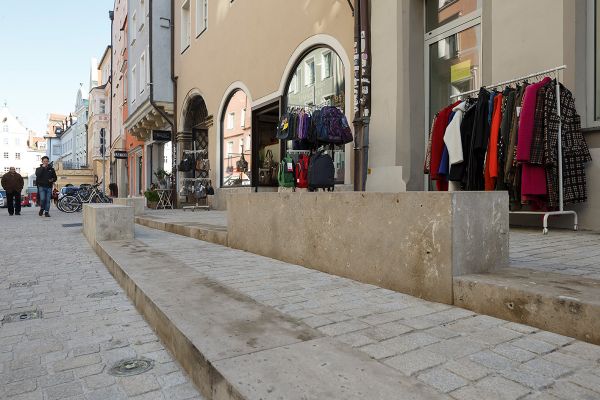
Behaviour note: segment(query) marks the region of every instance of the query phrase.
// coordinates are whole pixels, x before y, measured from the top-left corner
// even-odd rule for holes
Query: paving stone
[[[544,376],[522,366],[520,366],[514,369],[507,369],[499,371],[502,376],[506,378],[521,384],[534,390],[542,390],[549,387],[553,384],[555,380],[547,376]]]
[[[470,339],[475,340],[488,345],[495,345],[509,341],[518,338],[522,336],[522,334],[512,330],[499,327],[493,327],[495,328],[486,329],[468,336]]]
[[[598,400],[600,396],[598,393],[585,388],[567,381],[559,380],[550,388],[546,391],[551,395],[563,400]]]
[[[421,349],[389,358],[383,361],[386,364],[400,371],[406,375],[410,375],[441,364],[446,361],[444,356]]]
[[[460,358],[477,352],[485,348],[486,346],[479,342],[469,340],[467,337],[458,337],[440,341],[440,342],[426,347],[427,350],[443,355],[448,358]]]
[[[491,371],[485,367],[479,364],[475,363],[471,361],[466,358],[462,358],[458,360],[453,360],[448,362],[443,365],[444,368],[469,380],[474,381],[478,380],[490,374]]]
[[[453,373],[442,368],[435,368],[435,369],[425,372],[417,376],[417,379],[431,386],[444,393],[450,392],[466,385],[470,382]]]
[[[467,386],[459,389],[451,393],[451,396],[458,400],[516,400],[531,392],[530,389],[504,378],[495,376],[491,376],[482,379],[473,386]]]
[[[76,381],[49,387],[44,389],[47,400],[56,400],[83,394],[83,389],[81,383]]]
[[[111,386],[116,383],[116,379],[112,376],[107,374],[97,374],[86,377],[84,380],[84,386],[90,390],[94,390],[106,387]]]
[[[511,342],[513,345],[529,351],[537,354],[541,355],[552,352],[558,347],[557,345],[534,339],[527,337],[523,338]]]
[[[25,393],[31,392],[37,389],[37,384],[35,380],[25,380],[3,385],[0,389],[0,393],[2,396],[2,398],[6,398],[17,395]]]
[[[157,376],[157,380],[162,388],[166,388],[186,383],[188,382],[188,378],[186,374],[180,371],[175,372],[164,375]]]
[[[190,399],[198,395],[197,391],[191,384],[187,383],[187,384],[178,385],[167,388],[163,390],[166,398],[174,400],[185,400]]]
[[[86,400],[125,400],[129,398],[122,390],[117,384],[112,386],[92,391],[93,392],[86,393]]]
[[[485,350],[471,355],[469,357],[470,360],[480,364],[488,368],[495,370],[505,370],[512,369],[517,367],[518,363],[500,355],[489,350]]]
[[[123,389],[126,394],[130,396],[134,396],[142,394],[148,392],[160,389],[160,385],[157,380],[156,377],[150,374],[143,374],[134,376],[121,378],[118,379],[119,383],[118,383]]]
[[[529,334],[534,333],[539,331],[539,329],[537,328],[525,325],[512,322],[503,325],[503,327],[509,329],[525,334]]]
[[[70,382],[75,380],[74,372],[71,370],[54,374],[46,375],[39,378],[37,380],[38,385],[42,388],[44,388],[61,384]]]
[[[440,341],[440,339],[434,336],[425,333],[417,332],[413,332],[395,337],[381,342],[382,345],[398,354],[404,353]]]
[[[577,357],[593,361],[600,361],[600,346],[598,346],[583,342],[576,342],[563,347],[560,351],[571,354]]]
[[[529,369],[537,373],[551,378],[556,379],[569,373],[573,370],[567,367],[560,364],[554,363],[545,359],[541,358],[537,358],[527,362],[522,365],[523,369]]]
[[[77,357],[69,358],[65,360],[60,360],[53,364],[53,368],[56,372],[83,367],[95,364],[102,362],[102,358],[97,354],[86,355]]]
[[[304,319],[301,321],[311,327],[316,328],[334,323],[334,322],[323,316],[319,315],[317,316],[312,316]]]
[[[412,328],[406,326],[398,322],[394,322],[385,324],[359,331],[368,337],[376,341],[380,341],[392,338],[412,331]]]
[[[359,332],[354,332],[338,336],[337,337],[338,340],[349,345],[353,347],[360,347],[377,342],[363,333],[361,333],[365,331],[357,331]]]
[[[328,325],[319,327],[318,330],[325,334],[329,336],[333,336],[340,335],[351,332],[360,330],[369,327],[369,325],[363,322],[355,320],[351,320]]]
[[[588,373],[582,372],[581,373],[577,373],[573,375],[568,378],[569,381],[590,390],[594,391],[598,393],[600,399],[600,376]]]
[[[546,331],[538,331],[529,337],[534,339],[539,340],[560,346],[564,346],[575,341],[575,339],[565,336]]]
[[[510,359],[516,361],[521,362],[525,362],[530,360],[536,357],[536,354],[531,352],[515,346],[510,343],[503,343],[492,348],[492,351]]]
[[[592,365],[594,361],[583,358],[576,357],[574,354],[568,354],[561,351],[556,351],[551,353],[550,353],[543,356],[544,359],[569,367],[574,369]]]

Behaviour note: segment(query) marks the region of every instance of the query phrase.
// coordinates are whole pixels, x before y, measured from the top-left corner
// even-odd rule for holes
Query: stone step
[[[189,221],[174,221],[165,219],[155,216],[148,216],[144,215],[135,217],[135,222],[143,226],[197,239],[221,245],[227,245],[227,227],[225,226]]]
[[[467,275],[454,278],[454,304],[476,312],[536,327],[545,330],[572,337],[595,344],[600,344],[600,281],[586,278],[520,268],[503,268],[492,273]]]
[[[211,279],[180,261],[139,241],[138,240],[99,242],[96,251],[133,302],[204,395],[208,398],[221,400],[260,399],[385,399],[398,398],[414,400],[447,398],[409,377],[372,359],[367,355],[333,338],[324,337],[320,332]]]

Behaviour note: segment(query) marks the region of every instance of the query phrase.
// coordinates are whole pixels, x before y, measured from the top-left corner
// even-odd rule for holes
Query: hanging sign
[[[171,141],[171,131],[161,130],[153,130],[152,133],[152,139],[155,141],[166,142]]]
[[[113,153],[114,158],[117,159],[126,159],[128,158],[128,154],[127,151],[119,150],[115,150]]]

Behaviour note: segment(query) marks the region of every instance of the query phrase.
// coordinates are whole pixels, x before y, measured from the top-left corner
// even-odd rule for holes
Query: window
[[[3,141],[4,144],[8,145],[9,143],[9,139],[8,138],[4,138]]]
[[[3,125],[2,131],[4,132],[8,132],[8,125]]]
[[[140,93],[143,93],[145,89],[146,85],[146,62],[145,55],[143,52],[140,58],[140,70],[139,75],[140,83],[140,87],[139,89]]]
[[[5,160],[6,159],[9,159],[9,154],[8,152],[4,152],[3,156]]]
[[[305,82],[305,86],[307,86],[314,85],[315,81],[315,68],[314,57],[313,59],[307,60],[305,63],[305,70],[304,74]]]
[[[99,100],[99,113],[101,114],[105,114],[106,110],[106,104],[105,100]]]
[[[227,114],[227,129],[229,130],[233,129],[234,125],[235,113],[232,112]]]
[[[190,0],[186,0],[183,4],[181,10],[181,52],[183,53],[190,45],[191,21],[190,4]]]
[[[229,141],[227,144],[227,155],[232,155],[233,151],[233,141]]]
[[[459,18],[469,14],[481,8],[481,0],[426,0],[426,31],[429,32]]]
[[[16,172],[19,173],[21,172],[21,168],[20,167],[16,167]]]
[[[323,80],[332,76],[332,56],[331,52],[327,52],[322,54],[322,60],[321,79]]]
[[[146,11],[146,4],[145,0],[140,0],[140,8],[142,12],[142,14],[140,18],[139,19],[139,25],[138,30],[141,31],[143,30],[144,26]]]
[[[15,145],[20,145],[20,138],[15,138]]]
[[[207,21],[208,17],[207,12],[207,6],[208,0],[196,0],[196,36],[198,36],[204,32],[207,28]]]
[[[36,161],[41,161],[41,155],[36,155]]]
[[[9,167],[4,167],[4,172],[6,172],[4,173],[9,172]]]
[[[245,108],[241,110],[240,123],[240,127],[244,128],[245,126],[246,113],[246,109]]]
[[[15,160],[20,160],[21,158],[21,154],[19,153],[15,153]]]
[[[241,155],[243,153],[244,149],[244,141],[242,136],[239,140],[239,154]]]
[[[296,71],[293,76],[289,86],[288,93],[298,93],[298,75],[297,71]]]
[[[136,99],[136,90],[137,74],[137,70],[135,65],[134,65],[131,70],[131,102],[134,103]]]
[[[132,29],[128,30],[131,32],[131,45],[133,46],[136,40],[136,36],[137,28],[136,30],[137,24],[137,18],[136,11],[134,11],[132,15]]]

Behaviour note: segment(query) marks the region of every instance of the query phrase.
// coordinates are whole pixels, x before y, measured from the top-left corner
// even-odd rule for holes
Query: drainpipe
[[[174,129],[172,133],[172,170],[173,171],[171,178],[172,185],[175,189],[175,207],[179,209],[179,189],[177,185],[178,181],[177,176],[177,167],[178,163],[177,152],[177,131],[178,101],[177,90],[178,78],[175,74],[175,39],[174,24],[173,20],[175,15],[175,1],[171,0],[171,22],[170,20],[171,40],[171,79],[173,83],[173,121]]]
[[[113,117],[113,55],[113,38],[114,10],[109,12],[109,18],[111,22],[111,29],[110,52],[110,74],[109,78],[110,88],[110,106],[109,129],[109,139],[108,146],[105,138],[105,148],[103,156],[103,174],[104,176],[105,166],[106,151],[109,150],[109,179],[113,177],[112,164],[110,161],[110,149],[112,146],[112,137],[113,127],[112,123]],[[106,193],[106,183],[104,178],[103,181],[103,192]]]
[[[369,4],[368,0],[356,0],[355,13],[355,32],[354,55],[355,66],[354,85],[354,93],[356,97],[355,116],[353,123],[355,130],[355,148],[354,191],[364,191],[366,186],[368,163],[369,133],[371,89],[371,64],[370,41],[370,21]]]
[[[149,66],[150,84],[149,82],[150,89],[149,100],[154,109],[167,121],[171,128],[171,136],[172,150],[175,146],[175,139],[176,131],[174,121],[170,119],[166,113],[155,103],[154,98],[153,59],[153,4],[152,0],[149,0],[148,7],[149,5],[149,19],[148,23],[149,27]],[[171,32],[171,45],[173,42],[173,1],[171,1],[171,16],[169,20],[169,25]],[[173,47],[171,50],[171,79],[173,79]],[[175,194],[175,200],[177,204],[178,197],[177,194]],[[173,183],[173,173],[170,177]],[[177,193],[177,187],[171,186],[175,188],[175,193]],[[175,163],[175,159],[173,157],[173,163]]]

